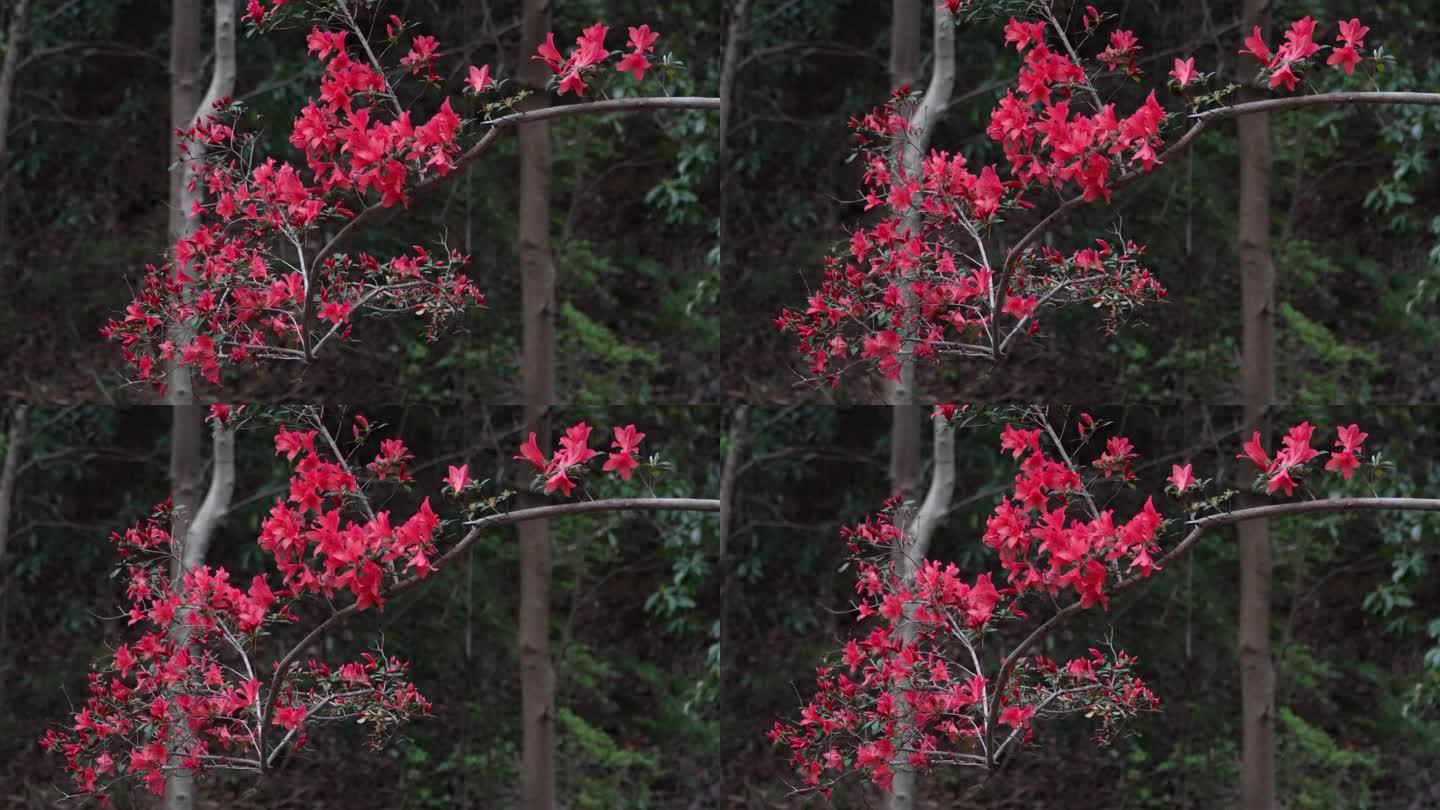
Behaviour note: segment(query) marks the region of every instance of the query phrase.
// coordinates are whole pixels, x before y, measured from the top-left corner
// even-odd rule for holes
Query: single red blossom
[[[654,43],[658,37],[658,33],[652,32],[647,23],[640,26],[628,28],[628,45],[638,53],[654,52]]]
[[[287,455],[287,460],[294,461],[297,455],[302,453],[314,455],[315,451],[314,443],[317,431],[297,432],[288,430],[285,426],[280,426],[274,440],[277,455],[283,453]]]
[[[316,54],[317,59],[324,62],[331,52],[341,53],[345,52],[345,42],[348,32],[340,31],[321,31],[317,26],[313,26],[311,31],[307,38],[307,52]]]
[[[275,710],[272,723],[288,729],[297,729],[301,727],[308,715],[304,707],[293,706],[277,707]]]
[[[412,75],[429,66],[435,58],[441,55],[438,49],[439,44],[436,38],[428,35],[415,36],[412,42],[412,47],[405,57],[400,58],[400,63],[410,68]]]
[[[1260,26],[1255,26],[1252,35],[1244,39],[1245,50],[1239,51],[1241,55],[1248,54],[1253,56],[1265,67],[1269,67],[1273,56],[1262,36]]]
[[[1298,82],[1298,78],[1293,72],[1292,68],[1289,64],[1285,64],[1272,73],[1269,82],[1269,87],[1273,89],[1283,84],[1288,91],[1294,91]]]
[[[1040,437],[1041,429],[1023,430],[1015,428],[1008,422],[1001,434],[1001,451],[1009,450],[1013,451],[1013,458],[1019,459],[1026,451],[1040,453]]]
[[[1184,88],[1196,79],[1197,75],[1194,57],[1190,57],[1184,60],[1178,59],[1174,59],[1174,66],[1169,74],[1175,79],[1180,88]]]
[[[1353,75],[1356,67],[1362,60],[1354,46],[1346,46],[1333,50],[1325,63],[1330,66],[1339,66],[1345,71],[1346,75]]]
[[[999,722],[1017,729],[1029,723],[1035,712],[1033,707],[1029,706],[1022,707],[1010,706],[1002,710]]]
[[[1355,471],[1361,463],[1353,452],[1346,450],[1332,453],[1325,466],[1326,471],[1340,471],[1345,480],[1351,480]]]
[[[531,432],[528,441],[520,445],[520,454],[513,457],[531,462],[542,474],[547,470],[548,464],[544,454],[540,451],[536,439],[536,433]]]
[[[1370,27],[1363,25],[1356,17],[1350,20],[1340,22],[1339,27],[1340,33],[1336,36],[1336,41],[1343,41],[1346,47],[1353,49],[1363,47],[1365,35],[1370,31]]]
[[[1369,434],[1361,431],[1356,423],[1348,426],[1337,426],[1338,440],[1335,444],[1347,452],[1358,452],[1362,447],[1365,440]]]
[[[1172,471],[1170,476],[1167,480],[1174,486],[1177,491],[1182,493],[1188,489],[1195,481],[1192,470],[1192,464],[1187,464],[1183,466],[1177,465],[1172,465]]]
[[[453,493],[458,494],[462,492],[466,489],[470,482],[468,475],[468,465],[462,465],[458,467],[454,466],[449,466],[445,482],[451,489]]]
[[[1268,472],[1271,465],[1270,459],[1261,442],[1260,432],[1255,430],[1251,439],[1243,445],[1243,452],[1235,457],[1240,458],[1248,458],[1263,472]]]
[[[1317,22],[1312,18],[1308,16],[1294,22],[1284,36],[1285,41],[1276,53],[1281,60],[1294,61],[1307,58],[1319,50],[1319,46],[1313,42],[1313,35]]]
[[[477,69],[474,65],[469,67],[469,75],[467,81],[468,86],[473,93],[478,94],[483,93],[494,84],[490,74],[490,66],[487,64]]]
[[[1283,490],[1285,495],[1291,495],[1297,484],[1290,475],[1289,470],[1283,470],[1270,478],[1267,485],[1267,493],[1273,493],[1278,490]]]
[[[603,472],[617,472],[623,480],[630,480],[633,471],[638,467],[638,463],[634,456],[627,452],[611,452],[602,468]]]
[[[652,65],[640,51],[634,51],[623,56],[616,66],[618,72],[629,72],[637,80],[642,80],[645,73]]]

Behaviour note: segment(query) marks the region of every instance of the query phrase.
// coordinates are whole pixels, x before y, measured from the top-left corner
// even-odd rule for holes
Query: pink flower
[[[1197,75],[1194,62],[1194,56],[1184,60],[1178,59],[1174,59],[1174,66],[1169,75],[1173,77],[1181,88],[1185,87],[1196,79]]]
[[[637,27],[629,27],[628,32],[628,45],[638,53],[653,52],[655,41],[658,37],[658,33],[652,32],[647,23]]]
[[[462,465],[458,467],[452,466],[448,467],[448,473],[445,479],[445,482],[456,495],[465,490],[470,482],[468,475],[468,465]]]
[[[473,65],[469,67],[469,75],[467,83],[474,93],[480,94],[493,85],[493,81],[490,75],[490,67],[488,64],[478,68]]]
[[[1187,464],[1182,467],[1178,465],[1172,465],[1172,471],[1171,475],[1167,480],[1176,487],[1177,492],[1183,492],[1189,488],[1195,481],[1192,472],[1192,464]]]
[[[1369,27],[1361,24],[1357,17],[1350,20],[1340,22],[1340,34],[1336,37],[1337,41],[1343,41],[1346,46],[1352,48],[1363,48],[1365,35],[1370,31]]]

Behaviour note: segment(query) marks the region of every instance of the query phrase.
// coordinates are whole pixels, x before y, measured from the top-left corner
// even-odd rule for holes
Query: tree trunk
[[[27,438],[27,419],[28,405],[19,405],[13,410],[6,443],[3,465],[0,469],[0,613],[8,603],[8,592],[9,584],[7,554],[17,484],[21,469],[20,462],[23,455]],[[4,701],[5,674],[0,671],[0,705],[6,705]],[[0,624],[0,655],[5,655],[6,636]]]
[[[749,0],[736,0],[728,9],[730,15],[727,28],[727,40],[723,57],[719,82],[720,114],[719,150],[722,168],[729,165],[726,159],[728,142],[727,136],[729,128],[733,123],[734,86],[743,49],[746,18],[748,11]],[[722,171],[722,184],[729,172]]]
[[[190,0],[172,0],[172,36],[170,66],[171,90],[171,125],[167,133],[167,154],[171,162],[169,236],[171,248],[186,232],[188,221],[187,165],[174,140],[174,130],[188,128],[200,101],[200,5]],[[204,419],[193,399],[188,369],[172,361],[168,377],[168,400],[172,407],[172,427],[170,469],[171,502],[174,513],[171,529],[172,537],[185,539],[192,516],[198,507],[201,469],[200,446]],[[167,810],[189,810],[193,805],[193,777],[188,771],[174,770],[166,777],[165,804]],[[181,558],[177,556],[172,566],[172,579],[182,575]],[[172,637],[183,632],[178,625],[171,628]],[[171,765],[179,765],[179,757],[173,757]]]
[[[933,468],[930,482],[925,498],[905,527],[912,541],[902,548],[897,546],[894,557],[898,577],[907,582],[912,581],[923,563],[935,532],[949,509],[955,485],[955,429],[942,419],[936,417],[933,421]],[[889,806],[893,810],[909,810],[914,807],[916,791],[916,773],[907,763],[909,751],[898,745],[892,766],[893,778]],[[907,605],[905,619],[901,626],[901,636],[905,643],[914,643],[913,607]],[[895,695],[902,717],[908,723],[909,709],[902,695]]]
[[[203,508],[200,502],[204,424],[203,406],[195,401],[190,369],[173,362],[168,379],[168,400],[172,407],[172,439],[170,464],[171,498],[175,512],[170,532],[182,541],[181,553],[172,564],[173,579],[204,561],[215,519],[228,508],[228,489],[233,489],[233,435],[223,440],[218,425],[215,440],[215,471]],[[172,0],[171,105],[172,131],[187,129],[200,117],[208,113],[215,101],[233,92],[236,69],[235,46],[235,0],[216,0],[214,24],[214,62],[210,84],[202,96],[200,90],[200,5],[189,0]],[[169,235],[172,245],[193,233],[194,223],[188,213],[203,193],[199,184],[191,185],[191,168],[205,157],[192,148],[187,160],[173,143],[170,149],[175,165],[171,174]],[[167,777],[165,803],[168,810],[190,810],[194,801],[193,775],[178,767]],[[189,633],[182,611],[170,633],[177,643],[188,643]],[[190,330],[182,327],[172,332],[178,346],[191,340]],[[218,484],[225,490],[223,501],[211,503]]]
[[[918,70],[921,15],[934,5],[934,64],[929,85],[923,97],[911,114],[910,144],[902,153],[902,164],[907,174],[918,175],[933,127],[950,98],[955,78],[953,25],[951,16],[942,5],[936,5],[927,0],[893,0],[891,67],[892,86],[913,85]],[[892,490],[910,497],[918,485],[923,408],[915,402],[915,364],[907,346],[901,350],[900,382],[887,384],[887,399],[892,408],[890,476]],[[904,755],[898,754],[889,806],[893,810],[910,810],[914,806],[915,772],[903,765]],[[909,549],[896,549],[894,560],[903,577],[912,577],[926,551],[928,536],[923,544],[917,540]],[[902,215],[902,230],[917,230],[920,222],[917,210]],[[939,458],[942,452],[937,432],[937,480]],[[953,446],[949,452],[953,469]],[[937,481],[932,478],[932,495]]]
[[[6,51],[3,61],[0,65],[0,170],[4,167],[14,88],[27,29],[30,0],[17,0],[12,10],[12,14],[5,41]]]
[[[1269,252],[1270,206],[1269,180],[1271,161],[1267,113],[1241,117],[1237,123],[1240,177],[1238,237],[1242,295],[1242,357],[1241,388],[1246,436],[1253,430],[1268,433],[1268,410],[1274,398],[1274,270]],[[1267,521],[1257,520],[1238,526],[1240,577],[1239,612],[1239,658],[1242,696],[1241,805],[1245,810],[1271,810],[1274,806],[1274,673],[1270,650],[1270,584],[1272,564]],[[1264,23],[1264,0],[1244,0],[1244,31]],[[1257,94],[1242,88],[1240,101],[1253,100]]]
[[[234,432],[217,425],[213,429],[213,467],[210,485],[203,501],[189,517],[177,517],[175,523],[185,525],[185,534],[175,536],[184,538],[175,562],[176,579],[204,563],[215,527],[229,509],[235,483]],[[194,801],[194,777],[189,771],[177,769],[168,776],[166,784],[165,804],[166,810],[190,810]],[[189,609],[182,607],[177,613],[169,634],[174,644],[183,645],[190,643]],[[172,757],[172,764],[178,764],[179,757]]]
[[[554,342],[555,274],[549,243],[550,205],[550,147],[547,123],[522,124],[517,131],[519,162],[519,256],[521,272],[522,324],[522,393],[526,430],[536,432],[541,447],[550,447],[549,411],[554,399]],[[547,521],[532,521],[519,526],[521,591],[519,613],[519,647],[521,660],[522,726],[522,807],[526,810],[554,810],[554,674],[549,652],[551,554]],[[520,87],[534,93],[522,103],[524,110],[546,106],[548,71],[543,62],[529,59],[548,32],[547,0],[524,0],[517,77]],[[521,506],[535,505],[534,499],[524,498]]]

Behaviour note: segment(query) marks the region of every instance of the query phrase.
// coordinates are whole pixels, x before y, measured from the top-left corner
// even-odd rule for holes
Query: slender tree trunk
[[[748,12],[749,0],[736,0],[728,6],[729,18],[727,29],[727,40],[721,66],[721,73],[719,82],[720,116],[719,148],[722,169],[729,164],[726,160],[728,141],[728,131],[733,122],[734,87],[743,50],[744,42],[746,18]],[[722,184],[726,173],[722,173]]]
[[[1269,250],[1270,230],[1270,202],[1269,179],[1271,167],[1268,113],[1241,117],[1237,123],[1240,178],[1238,236],[1242,294],[1242,356],[1241,387],[1246,435],[1253,430],[1268,432],[1268,410],[1274,398],[1274,270]],[[1270,586],[1272,563],[1267,521],[1257,520],[1238,526],[1240,571],[1239,618],[1239,659],[1242,697],[1241,804],[1244,810],[1271,810],[1274,806],[1274,673],[1270,650]],[[1263,24],[1265,0],[1244,0],[1244,31]],[[1254,92],[1241,90],[1241,101],[1254,100]]]
[[[913,404],[914,364],[911,354],[907,351],[902,354],[899,382],[887,382],[887,396],[892,407],[892,441],[890,474],[892,490],[911,494],[917,485],[918,461],[920,450],[920,424],[918,410]],[[918,70],[922,18],[930,0],[892,0],[892,36],[890,54],[890,87],[913,86]],[[914,229],[919,224],[918,216],[907,214],[902,219],[902,228]],[[912,113],[912,123],[929,130],[929,122],[916,120]]]
[[[902,548],[897,548],[895,559],[897,575],[906,582],[913,581],[926,556],[934,534],[950,507],[955,485],[955,429],[943,420],[932,419],[934,459],[930,483],[924,499],[908,523],[907,532],[913,540]],[[897,745],[897,752],[892,764],[893,778],[889,804],[890,810],[910,810],[915,806],[917,773],[907,763],[909,752]],[[907,644],[914,641],[913,607],[907,605],[905,619],[901,626],[901,637]],[[897,704],[904,720],[909,721],[908,704],[897,694]]]
[[[9,577],[8,572],[8,548],[17,484],[21,469],[20,465],[28,436],[26,423],[29,406],[19,405],[13,410],[7,438],[3,465],[0,469],[0,613],[8,604]],[[4,686],[7,680],[0,671],[0,705],[4,705]],[[0,630],[0,655],[6,655],[6,634]],[[5,621],[0,614],[0,624]]]
[[[550,447],[549,411],[554,399],[554,345],[555,273],[550,248],[550,151],[548,123],[522,124],[518,130],[519,174],[519,256],[521,271],[522,323],[522,394],[527,430],[535,432],[542,447]],[[521,591],[519,614],[519,642],[522,683],[522,807],[526,810],[554,810],[554,671],[549,652],[551,555],[548,521],[535,521],[519,526]],[[524,0],[517,78],[521,87],[532,92],[523,109],[545,107],[548,72],[544,63],[530,59],[548,30],[548,6],[546,0]]]
[[[16,0],[12,13],[5,40],[6,51],[3,60],[0,64],[0,170],[4,167],[15,83],[27,30],[30,0]]]
[[[172,577],[177,578],[204,561],[215,520],[228,508],[229,489],[233,489],[233,436],[217,427],[212,485],[202,507],[200,499],[204,429],[203,406],[195,401],[190,369],[173,362],[168,379],[168,399],[172,409],[172,439],[170,464],[171,498],[175,512],[171,535],[182,540],[181,555],[173,562]],[[235,44],[236,0],[216,0],[213,37],[213,63],[211,79],[202,96],[200,89],[200,5],[190,0],[172,0],[171,107],[172,131],[188,129],[199,117],[208,113],[215,101],[233,92],[236,70]],[[175,165],[171,175],[170,246],[193,233],[194,223],[188,212],[204,193],[198,183],[192,183],[192,170],[205,156],[192,148],[187,160],[172,142],[170,149]],[[194,802],[194,781],[191,772],[177,768],[167,778],[165,802],[167,810],[190,810]],[[188,643],[189,633],[183,611],[170,631],[176,643]],[[176,328],[172,337],[179,345],[191,340],[190,329]],[[223,500],[212,502],[212,496],[219,497],[216,486],[222,487]]]
[[[911,133],[901,158],[905,173],[918,176],[931,132],[952,93],[955,77],[953,19],[943,6],[924,0],[892,0],[891,82],[894,87],[913,86],[917,78],[922,15],[933,9],[934,18],[932,75],[924,95],[910,115]],[[921,434],[923,408],[915,402],[915,363],[909,348],[901,348],[900,382],[887,384],[886,396],[892,408],[890,475],[892,490],[911,498],[919,484]],[[911,810],[915,802],[915,772],[904,765],[904,754],[897,755],[890,810]],[[928,534],[922,543],[919,539],[907,549],[896,549],[894,561],[902,577],[912,578],[928,548]],[[940,457],[948,453],[953,473],[953,445],[946,451],[937,432],[935,445],[937,469],[930,488],[933,496],[940,481]],[[917,210],[902,216],[902,230],[914,231],[921,226]],[[913,535],[922,514],[917,513],[908,529]],[[953,481],[943,486],[953,488]]]
[[[192,0],[172,0],[172,37],[170,63],[171,95],[171,124],[166,136],[167,152],[170,164],[169,247],[173,249],[175,242],[189,234],[192,228],[188,214],[193,197],[188,188],[189,164],[179,149],[174,132],[191,126],[202,98],[201,75],[201,4]],[[177,406],[192,402],[193,396],[190,370],[172,360],[167,379],[168,403]],[[172,445],[172,489],[176,471],[175,453],[183,452],[198,456],[201,432],[201,425],[186,416],[184,437],[180,433],[181,415],[177,409],[175,441]],[[177,328],[170,337],[178,346],[189,341]],[[181,269],[177,264],[173,272],[178,276]]]

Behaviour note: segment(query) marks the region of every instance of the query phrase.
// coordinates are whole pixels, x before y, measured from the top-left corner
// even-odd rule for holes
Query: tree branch
[[[1386,104],[1440,106],[1440,93],[1357,91],[1268,99],[1216,108],[1189,116],[1196,121],[1180,139],[1160,154],[1158,160],[1160,164],[1188,149],[1208,127],[1216,122],[1253,114],[1335,105],[1382,105]],[[1011,247],[997,282],[997,289],[1002,300],[1011,270],[1029,246],[1060,222],[1085,201],[1078,196],[1063,202],[1034,226]],[[1137,170],[1121,175],[1110,187],[1114,191],[1127,186],[1148,172]]]
[[[453,547],[435,561],[434,568],[442,569],[463,555],[482,534],[489,530],[525,522],[582,514],[602,512],[650,510],[672,510],[717,512],[721,508],[719,499],[665,498],[616,498],[612,499],[555,504],[519,510],[485,517],[468,522],[473,528]],[[315,643],[359,611],[353,602],[323,621],[287,652],[279,661],[269,684],[269,692],[261,720],[262,739],[280,692],[280,686],[292,664],[304,649]],[[387,599],[417,587],[424,579],[413,575],[384,590],[381,597]],[[266,761],[262,745],[261,762]]]
[[[651,109],[720,109],[720,99],[711,97],[636,97],[558,106],[511,114],[485,123],[491,128],[478,142],[456,159],[455,169],[444,176],[433,176],[416,185],[410,193],[414,197],[444,183],[459,174],[459,170],[476,160],[487,151],[501,131],[513,128],[520,123],[617,112],[630,112]],[[336,252],[360,227],[386,210],[377,203],[366,208],[344,226],[312,259],[312,265],[318,266],[323,260]]]
[[[1300,514],[1341,512],[1363,510],[1440,511],[1440,499],[1408,498],[1350,497],[1277,504],[1235,510],[1188,521],[1194,528],[1179,544],[1157,561],[1155,569],[1160,570],[1172,563],[1180,561],[1209,529],[1249,521]],[[1044,622],[1005,655],[996,683],[995,697],[991,701],[992,712],[997,711],[999,698],[1020,656],[1081,610],[1079,602],[1074,602],[1059,611]],[[1106,596],[1113,596],[1128,590],[1147,578],[1135,574],[1122,580],[1106,592]]]

